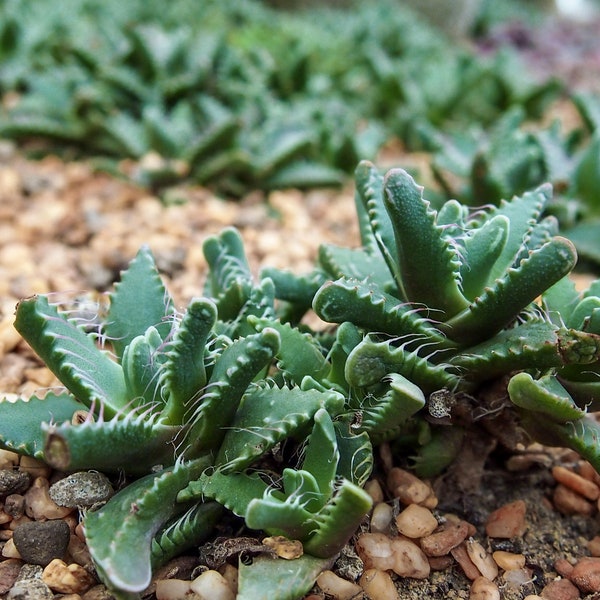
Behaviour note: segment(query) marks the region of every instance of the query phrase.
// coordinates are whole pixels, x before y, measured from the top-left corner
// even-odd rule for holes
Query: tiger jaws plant
[[[494,206],[475,209],[451,200],[435,212],[409,174],[396,168],[384,175],[365,161],[356,170],[356,205],[362,240],[361,248],[322,247],[316,268],[306,275],[266,268],[257,279],[251,275],[239,233],[230,228],[204,242],[209,272],[202,297],[192,299],[184,311],[178,312],[157,271],[149,248],[142,248],[113,288],[108,306],[92,324],[43,295],[26,298],[17,306],[15,326],[66,388],[40,397],[0,402],[0,446],[40,458],[63,472],[93,469],[126,475],[129,483],[102,507],[84,515],[86,538],[99,577],[117,598],[137,598],[149,584],[153,570],[170,558],[201,544],[232,513],[245,520],[247,529],[300,542],[302,550],[284,560],[258,544],[251,565],[240,560],[238,599],[293,599],[303,597],[322,570],[331,566],[372,505],[363,488],[373,468],[373,445],[389,440],[401,460],[408,460],[422,476],[434,476],[460,458],[464,449],[491,434],[507,445],[527,434],[544,442],[574,448],[600,470],[599,427],[586,413],[596,409],[600,369],[600,281],[579,293],[567,277],[577,261],[573,244],[558,234],[556,220],[543,214],[552,192],[546,185]],[[316,332],[302,322],[310,308],[330,326]]]

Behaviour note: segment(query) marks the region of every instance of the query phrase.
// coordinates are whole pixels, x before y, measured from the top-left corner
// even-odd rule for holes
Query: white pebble
[[[363,562],[366,569],[374,569],[387,570],[393,568],[395,563],[395,559],[391,544],[391,539],[381,533],[364,533],[358,537],[355,547],[358,554]]]
[[[350,600],[357,597],[361,592],[361,588],[360,586],[340,577],[328,569],[321,573],[317,579],[317,583],[320,589],[334,600]]]
[[[376,505],[373,510],[370,521],[370,526],[371,532],[379,532],[384,533],[388,531],[393,517],[393,508],[388,504],[381,502]]]
[[[155,592],[157,600],[179,600],[184,597],[187,598],[191,596],[190,581],[175,579],[161,579],[156,581],[156,590]]]
[[[228,584],[227,580],[219,573],[214,570],[207,570],[191,582],[190,589],[202,597],[214,600],[235,600],[235,594]]]

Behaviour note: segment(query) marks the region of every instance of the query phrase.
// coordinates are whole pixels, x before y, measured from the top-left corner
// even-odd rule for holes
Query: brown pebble
[[[593,482],[600,487],[600,475],[588,461],[580,461],[576,467],[576,472],[583,477]]]
[[[486,532],[489,537],[510,539],[521,536],[525,533],[526,527],[526,522],[525,518],[526,510],[526,504],[522,499],[506,504],[491,513],[488,518],[485,527]]]
[[[575,566],[565,558],[558,558],[554,564],[554,568],[558,574],[562,577],[568,578],[572,571]]]
[[[600,495],[600,489],[596,484],[571,470],[561,466],[554,466],[551,471],[553,476],[556,481],[564,485],[578,494],[590,500],[597,500]]]
[[[588,541],[586,545],[591,555],[595,557],[600,557],[600,536],[595,536],[595,537]]]
[[[437,531],[428,536],[421,538],[419,544],[426,555],[434,557],[446,555],[455,547],[465,540],[468,534],[469,527],[466,522],[462,521],[457,524],[446,524]]]
[[[541,592],[541,597],[546,600],[578,600],[580,597],[580,593],[577,587],[567,579],[557,579],[552,581],[545,586]]]
[[[387,485],[393,495],[406,505],[413,504],[420,504],[426,501],[433,493],[430,486],[410,472],[398,467],[393,467],[389,472],[387,478]]]
[[[480,576],[474,579],[469,592],[469,600],[500,600],[500,592],[497,585],[485,577]]]
[[[600,558],[594,557],[583,557],[575,564],[568,578],[573,583],[578,587],[581,592],[588,593],[600,592]]]
[[[450,567],[454,564],[454,560],[452,556],[449,555],[439,556],[440,557],[432,556],[427,557],[432,571],[442,571]]]
[[[589,516],[592,515],[595,509],[594,505],[578,494],[571,489],[562,484],[558,484],[554,490],[553,495],[553,504],[558,511],[565,515],[569,515],[580,514]]]
[[[465,542],[452,549],[451,553],[454,558],[459,564],[468,579],[474,580],[481,576],[481,574],[479,570],[472,561],[468,554]]]

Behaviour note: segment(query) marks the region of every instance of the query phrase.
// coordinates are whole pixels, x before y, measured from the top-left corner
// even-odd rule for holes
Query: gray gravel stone
[[[49,494],[52,500],[60,506],[83,509],[92,507],[92,506],[105,503],[114,494],[114,490],[110,482],[106,476],[101,473],[93,471],[81,472],[74,473],[58,481],[51,486],[49,490]]]
[[[12,494],[19,494],[24,492],[29,488],[30,482],[30,475],[26,472],[10,470],[11,469],[0,469],[0,496],[6,496]]]
[[[27,579],[22,581],[17,582],[11,590],[6,595],[7,600],[53,600],[54,595],[51,589],[40,579]]]
[[[22,558],[27,562],[37,565],[45,566],[55,558],[64,558],[70,537],[70,530],[68,524],[62,520],[51,520],[43,522],[35,521],[24,523],[16,527],[13,533],[13,541]]]

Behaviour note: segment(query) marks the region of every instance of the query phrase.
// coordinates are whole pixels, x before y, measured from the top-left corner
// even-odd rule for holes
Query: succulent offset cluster
[[[156,270],[150,250],[143,248],[123,273],[93,328],[38,295],[18,304],[15,326],[67,389],[15,402],[0,402],[0,446],[42,458],[61,471],[95,469],[138,477],[100,509],[85,516],[86,536],[99,576],[115,594],[132,598],[148,585],[153,567],[207,538],[226,509],[243,518],[249,528],[302,541],[304,555],[293,560],[295,577],[287,583],[285,598],[299,598],[348,541],[372,503],[362,488],[373,468],[373,444],[391,440],[408,455],[422,475],[434,475],[449,465],[478,428],[502,423],[526,430],[543,442],[573,447],[600,470],[599,425],[585,413],[596,408],[600,382],[600,283],[580,295],[567,277],[577,261],[573,243],[558,235],[556,218],[543,215],[552,195],[547,185],[494,206],[473,209],[452,199],[435,212],[409,173],[397,168],[384,175],[365,161],[357,169],[356,205],[362,240],[361,248],[321,247],[317,268],[305,275],[265,268],[257,281],[252,277],[239,234],[232,228],[206,240],[203,250],[210,268],[203,297],[193,299],[183,313],[178,313]],[[290,573],[287,561],[258,556],[251,565],[240,565],[240,599],[254,598],[258,588],[271,597]],[[309,309],[334,327],[314,332],[301,321]]]

